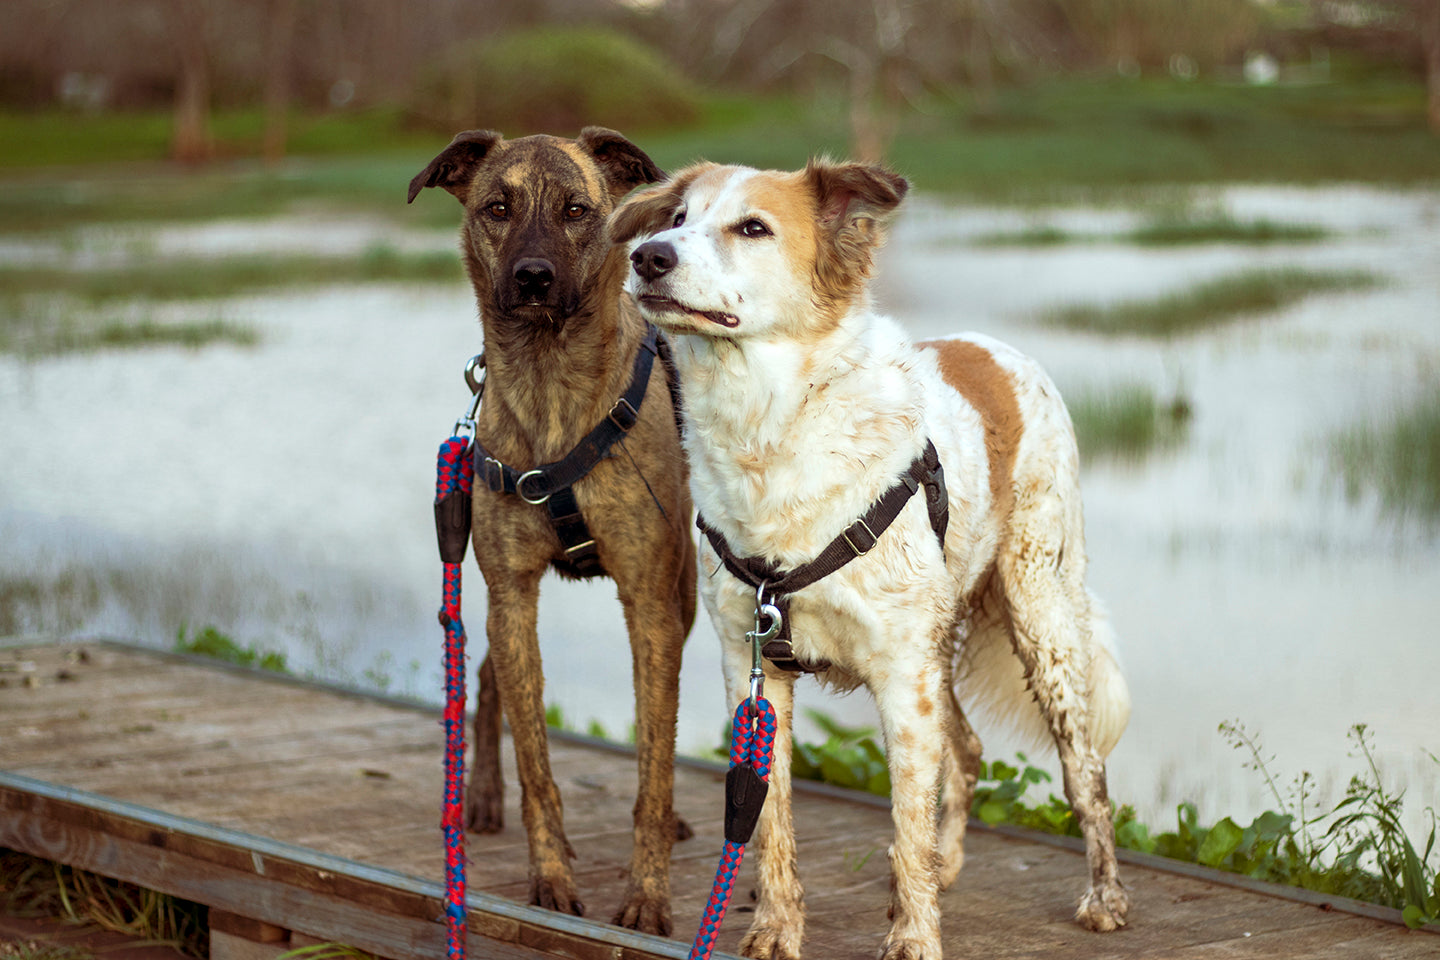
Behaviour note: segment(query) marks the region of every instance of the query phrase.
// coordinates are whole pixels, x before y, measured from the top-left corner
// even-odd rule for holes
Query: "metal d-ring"
[[[523,484],[529,478],[543,475],[541,469],[533,469],[519,476],[516,481],[515,487],[517,495],[527,503],[534,505],[544,505],[553,494],[547,493],[537,499],[533,499],[525,494],[523,490]]]

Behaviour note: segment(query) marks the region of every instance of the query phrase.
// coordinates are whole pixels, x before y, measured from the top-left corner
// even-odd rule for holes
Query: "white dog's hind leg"
[[[1065,791],[1085,840],[1091,885],[1077,907],[1076,920],[1093,931],[1108,931],[1123,926],[1130,902],[1118,877],[1113,826],[1106,784],[1104,760],[1091,735],[1089,709],[1090,659],[1088,604],[1076,610],[1074,582],[1083,576],[1083,539],[1073,530],[1068,545],[1058,499],[1042,494],[1027,504],[1017,504],[1010,538],[1002,549],[998,564],[1010,613],[1016,651],[1043,714],[1052,729],[1062,768]]]
[[[948,889],[954,882],[963,866],[964,858],[963,844],[971,805],[981,765],[982,745],[980,739],[967,720],[955,696],[953,683],[947,683],[946,693],[949,706],[949,715],[944,762],[945,775],[938,846],[941,858],[939,889]]]

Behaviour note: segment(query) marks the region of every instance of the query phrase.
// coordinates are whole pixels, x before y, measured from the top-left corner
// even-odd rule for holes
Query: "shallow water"
[[[1215,730],[1229,718],[1260,732],[1282,784],[1305,768],[1336,793],[1359,767],[1344,736],[1353,721],[1372,725],[1388,782],[1409,786],[1412,815],[1437,800],[1440,769],[1424,752],[1439,749],[1440,535],[1433,526],[1389,520],[1372,501],[1348,502],[1324,460],[1328,436],[1355,423],[1381,421],[1440,380],[1440,192],[1250,187],[1216,191],[1205,202],[1240,217],[1323,224],[1338,234],[1320,245],[1146,249],[1106,242],[1020,250],[970,246],[976,236],[1045,223],[1084,233],[1126,230],[1137,214],[1083,209],[1024,213],[914,202],[884,253],[876,299],[920,337],[975,328],[1036,355],[1067,393],[1135,380],[1189,398],[1195,414],[1185,444],[1136,466],[1087,464],[1084,477],[1092,583],[1114,618],[1135,705],[1130,727],[1110,761],[1111,795],[1165,828],[1182,798],[1200,802],[1202,819],[1249,815],[1274,802]],[[359,286],[223,301],[218,310],[263,332],[259,348],[222,346],[0,361],[0,631],[111,634],[168,646],[181,624],[215,624],[241,641],[284,651],[298,670],[436,700],[440,695],[439,569],[430,514],[435,450],[468,400],[459,371],[480,345],[474,303],[462,287]],[[1091,337],[1048,330],[1032,319],[1045,306],[1149,295],[1254,264],[1375,269],[1393,282],[1375,291],[1314,297],[1281,313],[1169,342]],[[609,583],[569,584],[546,579],[540,621],[549,700],[581,729],[592,719],[622,737],[632,721],[629,662],[619,609]],[[360,251],[380,241],[405,250],[454,246],[451,234],[396,233],[383,224],[291,219],[88,233],[61,246],[0,239],[5,261],[63,258],[87,265],[123,263],[126,257],[284,250]],[[684,752],[709,752],[726,718],[715,637],[702,615],[685,653],[679,743]],[[874,718],[863,693],[836,700],[805,680],[800,701],[855,723]],[[472,564],[465,607],[477,658],[483,648],[483,594]],[[160,318],[214,317],[215,303],[150,310]],[[1018,745],[982,728],[991,756],[1007,757]]]

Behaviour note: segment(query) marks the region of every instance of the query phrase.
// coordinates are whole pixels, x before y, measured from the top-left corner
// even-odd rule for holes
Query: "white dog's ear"
[[[467,201],[468,193],[476,168],[503,138],[501,134],[488,130],[470,130],[456,134],[449,145],[428,164],[409,184],[407,203],[412,202],[423,188],[440,187],[451,193],[464,205]]]
[[[823,160],[812,160],[806,167],[805,176],[816,196],[820,222],[840,231],[858,219],[882,219],[894,210],[907,194],[909,185],[907,180],[883,167],[856,163],[836,163]]]
[[[855,163],[835,163],[824,160],[811,160],[802,175],[815,196],[818,223],[820,227],[816,264],[818,286],[827,298],[845,301],[863,286],[872,269],[872,253],[884,236],[879,226],[900,203],[908,191],[908,180],[882,167]]]
[[[679,171],[672,180],[637,192],[616,208],[607,221],[607,235],[612,244],[626,243],[638,236],[654,234],[672,226],[676,214],[682,203],[685,190],[702,173],[715,165],[707,163],[698,163]]]

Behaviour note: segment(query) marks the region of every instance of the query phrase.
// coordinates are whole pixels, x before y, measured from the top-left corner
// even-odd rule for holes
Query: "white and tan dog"
[[[938,892],[955,880],[982,747],[958,703],[1020,717],[1028,712],[1053,736],[1064,771],[1064,786],[1084,836],[1091,879],[1075,917],[1089,929],[1107,932],[1124,924],[1129,899],[1118,877],[1104,762],[1128,719],[1129,699],[1102,616],[1084,583],[1086,564],[1076,442],[1067,412],[1051,380],[1033,361],[992,339],[972,335],[913,345],[895,322],[874,312],[866,289],[883,219],[902,201],[908,183],[880,167],[816,162],[794,173],[700,164],[631,199],[613,215],[609,228],[616,243],[651,236],[633,250],[630,289],[647,317],[673,334],[684,397],[685,440],[697,508],[737,555],[759,557],[788,570],[812,560],[898,480],[931,439],[938,450],[949,488],[949,524],[942,551],[922,496],[913,496],[868,552],[789,598],[794,652],[836,688],[868,687],[881,717],[893,788],[892,927],[880,953],[885,959],[941,956]],[[790,802],[790,728],[794,675],[766,664],[766,693],[780,719],[770,791],[759,825],[758,906],[741,948],[750,957],[798,958],[804,918]],[[752,654],[744,636],[755,622],[756,591],[722,569],[712,546],[703,543],[701,591],[722,642],[730,702],[745,697]],[[943,781],[942,822],[936,823],[937,793]]]

